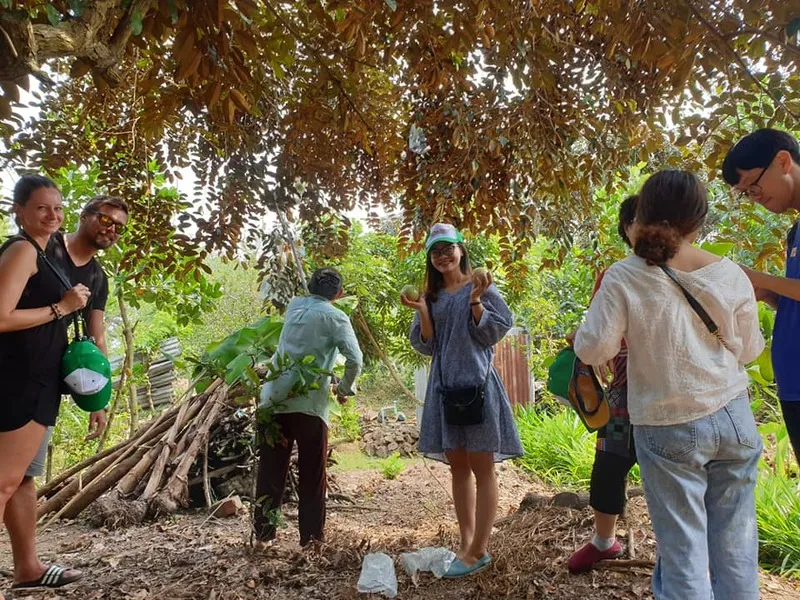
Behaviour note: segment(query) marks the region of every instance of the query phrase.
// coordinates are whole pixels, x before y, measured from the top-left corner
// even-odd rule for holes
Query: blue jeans
[[[652,587],[655,600],[755,600],[759,599],[758,540],[754,494],[759,459],[763,445],[745,392],[713,414],[687,423],[668,426],[638,426],[634,428],[635,444],[649,510],[658,545]]]

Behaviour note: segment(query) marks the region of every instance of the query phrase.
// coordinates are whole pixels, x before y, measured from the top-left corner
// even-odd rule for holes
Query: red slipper
[[[615,540],[613,546],[603,553],[590,542],[585,545],[571,556],[568,562],[568,569],[571,574],[576,574],[590,571],[596,563],[602,560],[618,558],[623,552],[621,545]]]

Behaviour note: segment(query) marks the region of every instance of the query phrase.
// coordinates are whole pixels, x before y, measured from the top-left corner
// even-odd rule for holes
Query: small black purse
[[[485,418],[485,394],[488,374],[482,385],[462,388],[442,388],[440,395],[444,410],[445,420],[448,425],[466,426],[482,424]]]
[[[481,425],[485,418],[485,398],[486,388],[491,371],[491,358],[489,362],[485,378],[481,385],[458,388],[448,388],[444,386],[441,367],[442,356],[438,355],[437,367],[441,387],[440,396],[444,412],[445,421],[448,425],[461,426]],[[429,302],[429,314],[433,325],[432,307]],[[437,355],[439,348],[438,340],[435,340],[435,348]]]

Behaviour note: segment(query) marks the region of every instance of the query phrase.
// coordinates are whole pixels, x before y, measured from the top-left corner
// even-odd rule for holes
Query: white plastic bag
[[[416,586],[418,583],[418,572],[428,571],[432,572],[436,578],[441,578],[446,572],[455,558],[455,554],[448,549],[440,547],[435,548],[424,548],[414,552],[401,554],[400,558],[400,562],[406,572],[412,579]]]
[[[357,591],[365,593],[380,593],[389,598],[396,598],[398,585],[392,558],[383,553],[374,553],[365,556],[362,564],[362,568],[357,586]]]

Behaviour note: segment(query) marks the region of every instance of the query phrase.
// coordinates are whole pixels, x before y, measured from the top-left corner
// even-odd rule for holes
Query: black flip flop
[[[39,579],[30,581],[13,584],[10,589],[25,589],[42,587],[47,588],[59,588],[78,581],[84,577],[82,573],[76,576],[70,577],[64,576],[68,571],[72,571],[73,569],[62,567],[58,565],[50,565]]]

